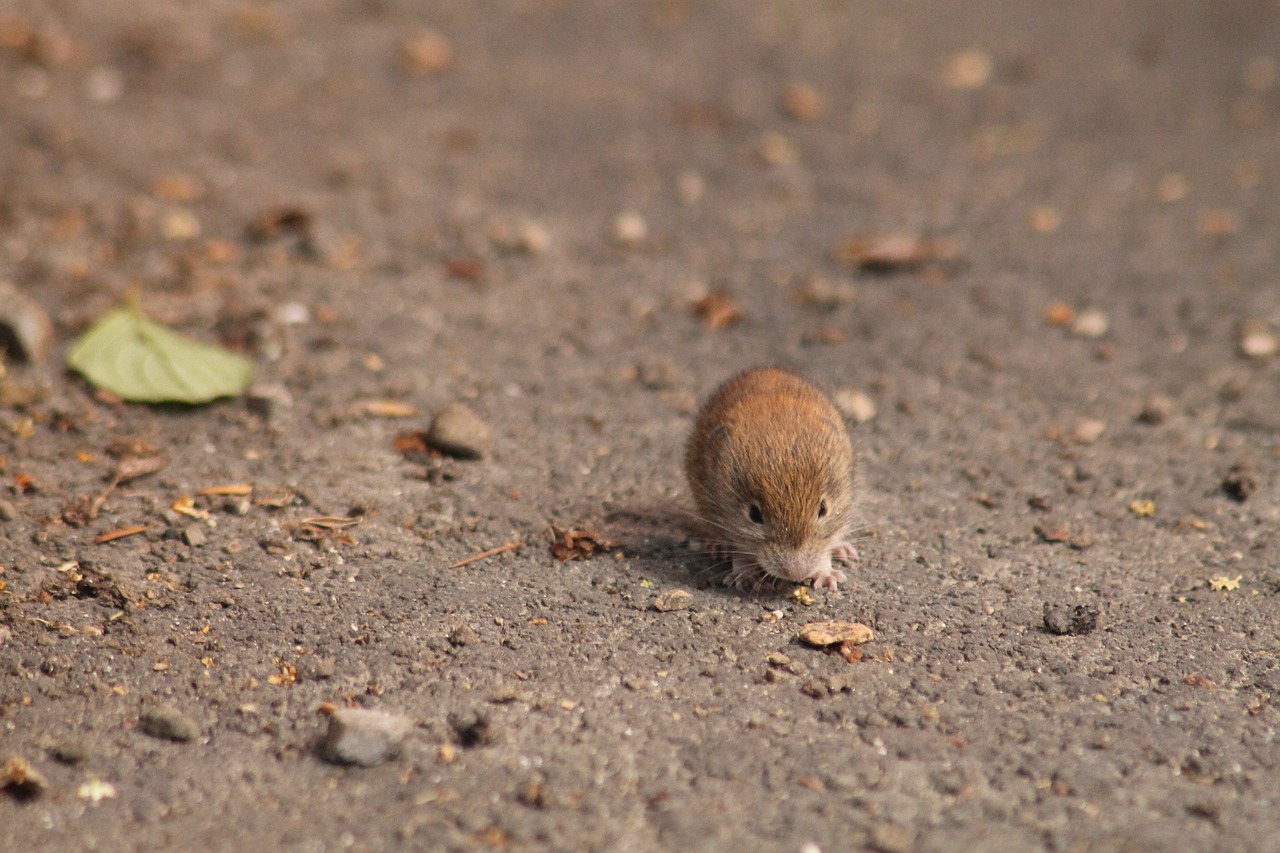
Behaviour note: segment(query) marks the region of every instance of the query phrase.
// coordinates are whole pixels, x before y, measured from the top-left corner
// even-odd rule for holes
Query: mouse
[[[700,406],[686,447],[685,468],[702,531],[717,563],[732,562],[725,584],[756,589],[769,582],[787,581],[836,590],[846,573],[834,567],[833,560],[849,563],[857,559],[857,551],[848,539],[853,526],[855,466],[853,448],[846,425],[831,399],[818,387],[795,373],[779,367],[757,367],[740,373],[721,384]]]

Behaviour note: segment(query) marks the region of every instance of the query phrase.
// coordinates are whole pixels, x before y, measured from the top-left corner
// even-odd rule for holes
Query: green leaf
[[[129,401],[155,403],[161,402],[204,403],[220,397],[238,395],[249,385],[255,372],[252,362],[223,348],[190,340],[147,318],[136,307],[115,309],[102,317],[74,343],[67,353],[67,364],[95,385]]]

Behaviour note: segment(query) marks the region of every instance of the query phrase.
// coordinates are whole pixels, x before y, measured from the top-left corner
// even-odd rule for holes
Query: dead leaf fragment
[[[1201,674],[1188,675],[1184,679],[1184,683],[1188,685],[1205,689],[1212,690],[1216,689],[1217,685],[1213,681]]]
[[[1140,517],[1149,517],[1154,515],[1155,511],[1155,505],[1153,500],[1134,500],[1128,505],[1128,509],[1134,514]]]
[[[892,272],[916,269],[927,264],[951,262],[959,256],[958,248],[952,241],[940,238],[926,238],[919,234],[892,233],[876,235],[853,235],[842,242],[836,249],[834,255],[836,260],[843,265],[872,272]]]
[[[717,330],[727,328],[737,323],[741,318],[741,313],[735,300],[726,291],[718,290],[707,294],[693,304],[693,314],[708,327]]]
[[[835,621],[824,621],[805,624],[797,633],[797,638],[806,644],[817,647],[829,646],[847,642],[856,645],[871,641],[875,637],[872,629],[862,623]]]
[[[562,562],[572,560],[587,560],[599,553],[609,551],[619,547],[618,543],[605,539],[597,532],[578,529],[571,529],[562,532],[550,527],[549,532],[552,541],[551,546],[552,555],[557,560]]]

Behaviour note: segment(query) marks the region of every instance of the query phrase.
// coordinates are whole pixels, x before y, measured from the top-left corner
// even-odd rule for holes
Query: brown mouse
[[[835,588],[847,576],[832,566],[832,557],[846,562],[857,558],[856,549],[846,539],[851,529],[854,500],[854,459],[848,431],[834,404],[819,388],[794,373],[775,367],[754,368],[731,378],[710,395],[698,413],[686,452],[686,471],[703,528],[717,557],[733,561],[726,584],[758,586],[769,578],[798,582],[812,580],[815,587]]]

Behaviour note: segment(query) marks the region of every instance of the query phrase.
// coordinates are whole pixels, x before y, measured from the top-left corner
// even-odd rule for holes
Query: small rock
[[[1269,358],[1280,352],[1280,339],[1267,323],[1259,321],[1251,321],[1243,325],[1239,344],[1241,353],[1248,358],[1261,359]]]
[[[803,625],[797,634],[798,639],[811,646],[822,647],[847,642],[854,644],[863,644],[873,639],[874,633],[870,627],[860,623],[832,621],[810,623]]]
[[[1076,422],[1071,431],[1071,438],[1075,443],[1086,445],[1095,443],[1106,430],[1107,424],[1105,420],[1090,418],[1082,418]]]
[[[340,708],[329,716],[329,727],[320,749],[321,756],[330,762],[370,767],[384,763],[398,755],[402,743],[413,725],[407,717],[379,710],[356,708]]]
[[[874,418],[877,413],[877,408],[874,400],[864,392],[855,388],[846,388],[836,392],[833,397],[836,407],[842,415],[856,423],[864,423]]]
[[[785,134],[769,131],[762,135],[758,144],[758,153],[762,160],[769,165],[776,166],[784,166],[794,164],[800,158],[795,145]]]
[[[323,657],[312,655],[302,655],[296,664],[296,675],[301,680],[323,680],[332,678],[336,672],[336,663],[333,658]]]
[[[1174,413],[1177,405],[1171,398],[1161,395],[1151,395],[1146,399],[1141,410],[1138,415],[1138,420],[1143,423],[1154,426],[1164,424]]]
[[[1071,332],[1078,337],[1093,339],[1101,338],[1106,335],[1109,329],[1109,318],[1107,314],[1097,309],[1087,309],[1078,314],[1071,325]]]
[[[662,591],[652,601],[653,609],[662,612],[685,610],[691,607],[694,598],[691,592],[679,588]]]
[[[1256,475],[1246,463],[1235,463],[1228,471],[1222,482],[1222,489],[1230,498],[1238,502],[1244,502],[1258,490],[1258,480]]]
[[[184,528],[182,534],[183,541],[189,546],[194,547],[200,547],[207,543],[207,535],[202,525],[198,523],[192,523]]]
[[[447,639],[450,644],[454,646],[461,647],[480,644],[481,639],[477,632],[472,628],[464,623],[454,626],[447,635]]]
[[[6,500],[0,500],[0,520],[9,521],[17,517],[18,513],[14,504]]]
[[[180,742],[186,742],[196,739],[200,734],[199,726],[190,718],[172,706],[162,705],[145,710],[140,718],[141,729],[148,735]]]
[[[667,390],[680,385],[683,379],[680,369],[672,359],[660,359],[656,361],[640,365],[637,370],[637,377],[640,383],[648,390]]]
[[[954,54],[943,71],[943,83],[949,87],[964,90],[973,90],[983,87],[990,79],[994,69],[994,61],[990,53],[982,49],[974,48]]]
[[[30,800],[39,796],[49,787],[45,776],[25,759],[19,756],[12,756],[0,768],[0,789],[17,800]]]
[[[12,282],[0,280],[0,348],[15,359],[27,362],[42,362],[48,355],[54,343],[54,330],[48,315],[40,304],[23,292]]]
[[[442,407],[435,415],[426,434],[426,441],[430,446],[444,454],[461,459],[479,459],[489,450],[492,439],[492,429],[463,403],[451,403]]]
[[[432,74],[442,72],[452,67],[455,61],[455,53],[451,41],[440,32],[425,28],[414,35],[402,44],[400,61],[403,70],[415,74]]]
[[[903,827],[893,824],[880,824],[873,828],[868,841],[870,848],[878,853],[909,853],[916,848],[914,833]]]
[[[804,122],[814,122],[823,118],[826,112],[826,107],[823,97],[810,85],[799,82],[792,82],[784,91],[782,101],[783,110],[794,120]]]
[[[250,412],[268,421],[275,419],[283,412],[289,410],[293,405],[292,395],[284,385],[279,383],[255,383],[245,392],[245,401]]]
[[[75,739],[67,739],[56,742],[49,750],[50,755],[58,762],[67,765],[79,765],[89,757],[88,745],[83,741]]]
[[[461,744],[465,747],[471,747],[488,745],[494,743],[495,733],[486,715],[478,711],[450,712],[448,719],[450,725],[457,735]]]
[[[634,211],[626,211],[617,215],[611,225],[610,234],[615,243],[627,247],[634,247],[644,242],[648,236],[647,222],[640,214]]]
[[[1047,602],[1043,606],[1043,622],[1046,630],[1055,635],[1069,635],[1074,636],[1088,634],[1097,627],[1098,611],[1096,607],[1081,605],[1070,607],[1063,605],[1053,605]]]

